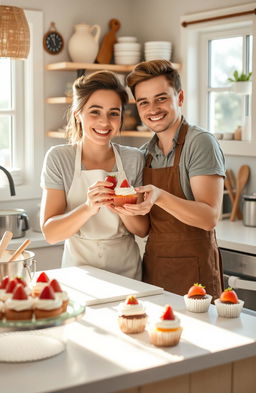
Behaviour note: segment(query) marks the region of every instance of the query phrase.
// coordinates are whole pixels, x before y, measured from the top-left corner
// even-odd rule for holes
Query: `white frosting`
[[[56,299],[57,298],[61,300],[61,302],[65,301],[69,299],[68,293],[65,291],[61,291],[63,292],[55,292]]]
[[[6,302],[6,308],[9,309],[17,311],[29,310],[33,308],[34,301],[30,296],[28,299],[20,300],[12,299],[8,299]]]
[[[0,312],[3,312],[4,310],[4,304],[1,300],[0,302]]]
[[[0,289],[0,300],[3,300],[4,299],[5,289]]]
[[[55,299],[41,299],[37,298],[34,302],[34,304],[35,308],[45,310],[53,310],[58,308],[62,306],[62,301],[56,297]]]
[[[7,301],[7,300],[12,298],[13,294],[13,292],[11,293],[6,293],[6,291],[3,295],[2,299],[3,301]]]
[[[45,286],[49,285],[49,283],[43,282],[37,282],[34,286],[33,290],[37,292],[41,292],[44,288]]]
[[[167,329],[175,329],[179,327],[180,327],[180,320],[179,318],[175,316],[175,320],[164,320],[160,319],[156,322],[155,326],[156,328]]]
[[[140,315],[145,313],[145,309],[143,305],[139,302],[138,304],[127,304],[124,302],[120,304],[119,309],[119,314],[122,315],[127,316],[136,315]]]
[[[129,186],[131,187],[121,187],[123,188],[119,187],[116,187],[114,190],[116,195],[125,196],[129,195],[133,195],[137,193],[136,192],[133,186]]]

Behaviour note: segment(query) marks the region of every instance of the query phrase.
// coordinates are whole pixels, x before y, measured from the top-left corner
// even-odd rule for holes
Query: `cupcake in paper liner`
[[[222,293],[219,299],[217,299],[214,301],[217,310],[218,316],[222,317],[231,318],[235,318],[239,317],[243,307],[244,303],[244,301],[238,299],[237,295],[233,289],[231,288],[227,288]]]
[[[198,313],[207,312],[209,308],[212,298],[212,296],[207,294],[204,286],[200,284],[196,283],[191,287],[186,295],[184,295],[184,299],[187,311]]]
[[[122,206],[125,204],[136,204],[137,202],[138,196],[133,186],[132,185],[131,187],[126,178],[121,183],[120,185],[116,186],[114,190],[116,192],[113,196],[113,202],[114,206]]]
[[[127,334],[132,334],[144,332],[147,321],[147,315],[144,307],[141,302],[139,302],[135,296],[128,296],[126,301],[120,304],[119,309],[118,323],[121,331]]]
[[[160,347],[164,347],[175,346],[179,343],[182,331],[182,327],[180,325],[180,321],[178,317],[174,315],[173,311],[170,305],[166,305],[165,309],[162,315],[159,320],[155,323],[149,331],[150,342],[154,345]]]

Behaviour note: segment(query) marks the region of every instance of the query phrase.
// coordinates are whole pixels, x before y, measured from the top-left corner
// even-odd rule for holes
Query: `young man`
[[[196,126],[189,125],[182,115],[181,110],[184,99],[184,93],[181,87],[180,76],[169,61],[162,60],[155,60],[138,64],[128,76],[127,82],[135,98],[139,114],[142,122],[156,134],[151,139],[143,148],[146,158],[146,165],[144,171],[144,185],[136,190],[144,195],[144,202],[133,206],[125,206],[131,214],[149,214],[151,222],[151,228],[146,247],[143,264],[144,270],[143,277],[144,281],[160,286],[169,291],[179,294],[184,295],[193,284],[198,282],[205,286],[207,292],[215,298],[219,297],[222,287],[222,278],[221,263],[214,230],[219,217],[222,200],[225,171],[223,154],[217,141],[212,134]]]

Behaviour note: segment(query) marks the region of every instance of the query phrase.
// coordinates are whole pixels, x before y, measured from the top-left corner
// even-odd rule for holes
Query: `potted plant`
[[[228,81],[232,82],[232,90],[234,93],[241,94],[250,94],[252,89],[252,81],[250,80],[252,75],[252,72],[249,72],[248,74],[241,72],[240,75],[236,69],[233,74],[233,78],[228,78]]]

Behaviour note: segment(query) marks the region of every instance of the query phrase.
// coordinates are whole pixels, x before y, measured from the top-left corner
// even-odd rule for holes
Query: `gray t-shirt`
[[[41,175],[41,180],[40,184],[42,188],[64,190],[67,195],[71,186],[74,174],[75,164],[75,158],[77,145],[66,144],[64,145],[59,145],[51,147],[46,154]],[[136,148],[132,147],[124,146],[113,143],[120,155],[125,173],[128,181],[134,187],[142,185],[143,179],[143,170],[145,162],[143,153]],[[116,165],[113,170],[113,172],[117,170]]]
[[[203,175],[217,175],[225,177],[225,161],[223,153],[217,140],[214,135],[196,126],[189,126],[179,163],[181,187],[185,195],[188,200],[195,200],[190,185],[190,178],[194,176]],[[179,127],[173,139],[173,149],[165,156],[157,144],[158,138],[155,134],[149,142],[145,144],[140,148],[146,156],[149,152],[152,155],[151,168],[158,168],[169,167],[173,165],[176,146],[180,129]]]

